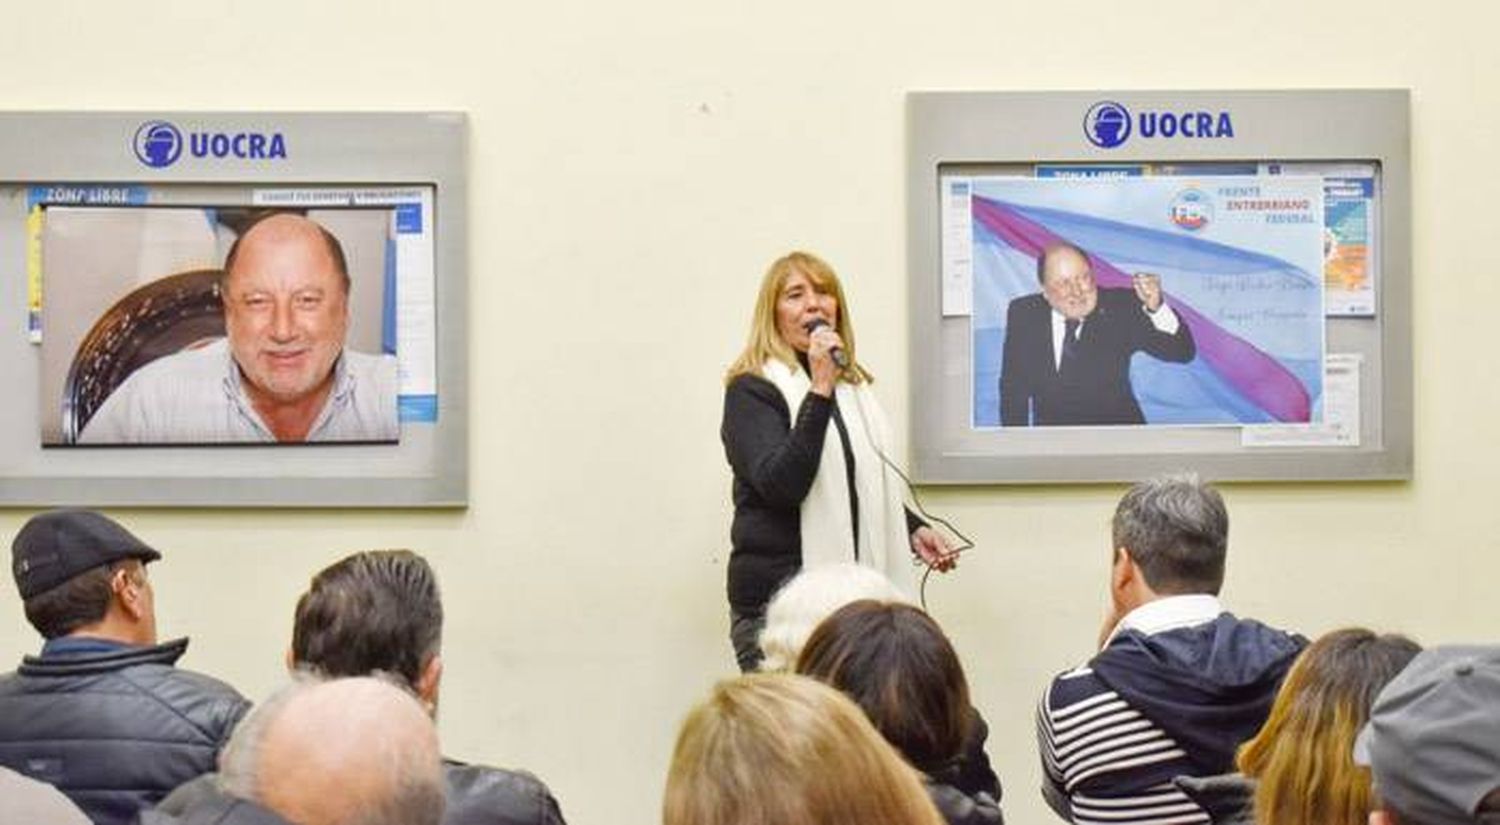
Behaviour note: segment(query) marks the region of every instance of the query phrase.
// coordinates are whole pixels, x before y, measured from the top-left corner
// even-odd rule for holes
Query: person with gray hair
[[[176,820],[154,811],[141,818],[144,825],[285,825],[440,825],[444,810],[444,780],[434,724],[413,696],[393,682],[373,676],[325,680],[301,674],[250,713],[236,730],[221,758],[221,786],[226,793],[204,799]]]
[[[232,795],[256,800],[285,818],[303,825],[440,825],[444,808],[444,783],[435,725],[415,698],[393,683],[373,677],[353,677],[326,681],[296,680],[259,713],[253,711],[245,727],[232,738],[223,758],[225,787]]]
[[[1304,638],[1229,614],[1217,598],[1224,579],[1229,520],[1221,494],[1195,474],[1160,475],[1134,485],[1118,504],[1112,524],[1113,553],[1109,585],[1110,608],[1100,632],[1098,652],[1087,663],[1055,676],[1042,698],[1036,719],[1044,774],[1043,796],[1056,812],[1075,823],[1209,822],[1208,814],[1172,784],[1174,778],[1211,776],[1231,771],[1236,749],[1258,731],[1291,664],[1307,642]]]

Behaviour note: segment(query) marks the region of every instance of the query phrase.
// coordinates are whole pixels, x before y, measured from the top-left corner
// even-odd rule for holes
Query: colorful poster
[[[1378,166],[1371,163],[1329,163],[1296,162],[1263,164],[1262,171],[1268,175],[1317,175],[1323,180],[1325,206],[1324,252],[1325,312],[1328,317],[1373,317],[1377,311],[1376,275],[1379,270],[1377,229],[1378,225]]]
[[[1372,264],[1371,229],[1374,180],[1370,178],[1344,178],[1330,177],[1325,179],[1325,201],[1324,270],[1327,305],[1326,311],[1329,316],[1371,316],[1375,314],[1375,294]]]
[[[1323,374],[1323,184],[1319,177],[1125,177],[1109,179],[971,177],[973,426],[1227,425],[1320,422]],[[1043,288],[1038,258],[1069,243],[1085,257],[1088,279],[1072,278],[1073,298]]]

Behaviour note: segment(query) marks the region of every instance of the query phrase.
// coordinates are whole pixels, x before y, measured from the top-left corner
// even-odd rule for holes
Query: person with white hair
[[[766,609],[766,625],[759,638],[762,658],[758,669],[763,672],[784,672],[792,669],[805,643],[819,623],[843,606],[864,599],[908,603],[913,601],[881,573],[867,566],[851,562],[843,562],[807,567],[786,582],[773,596]]]

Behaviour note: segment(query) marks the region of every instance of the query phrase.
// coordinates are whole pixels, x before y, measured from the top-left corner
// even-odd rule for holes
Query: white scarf
[[[856,385],[841,381],[835,385],[835,397],[849,440],[855,467],[854,479],[859,505],[858,562],[885,574],[902,592],[910,592],[913,581],[910,543],[904,508],[904,484],[875,451],[890,455],[888,427],[883,412],[867,383]],[[815,479],[800,506],[802,567],[854,560],[856,555],[845,459],[836,424],[829,422]],[[761,374],[781,391],[793,422],[812,384],[805,370],[793,370],[777,359],[770,359]]]

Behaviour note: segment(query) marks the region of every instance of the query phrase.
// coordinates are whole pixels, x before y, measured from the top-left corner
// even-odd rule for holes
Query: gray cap
[[[148,562],[160,559],[160,553],[137,538],[119,524],[99,513],[90,510],[65,509],[45,512],[35,516],[22,527],[12,543],[12,570],[21,598],[25,600],[51,589],[88,570],[118,561],[133,558]]]
[[[1500,786],[1500,646],[1448,646],[1423,651],[1380,692],[1372,708],[1369,720],[1354,744],[1354,761],[1371,768],[1375,789],[1388,808],[1423,825],[1465,825],[1494,819],[1480,817],[1477,810],[1485,797]]]

